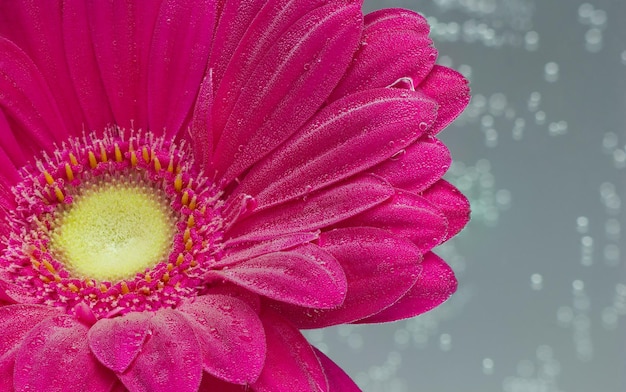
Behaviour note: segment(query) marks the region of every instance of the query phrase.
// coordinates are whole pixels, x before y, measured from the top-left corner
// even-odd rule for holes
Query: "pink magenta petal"
[[[361,392],[361,390],[347,374],[327,356],[317,349],[313,348],[315,353],[321,364],[329,384],[329,392]]]
[[[412,240],[418,247],[421,253],[425,253],[440,243],[446,236],[448,223],[445,217],[436,207],[421,196],[405,191],[398,191],[395,196],[386,202],[345,221],[339,224],[344,227],[355,226],[366,226],[375,227],[387,230],[399,236]]]
[[[203,375],[201,384],[198,392],[253,392],[248,386],[234,384],[226,382],[215,377],[205,372]]]
[[[34,326],[26,336],[16,356],[14,375],[15,392],[45,391],[50,392],[66,392],[69,385],[75,391],[109,392],[116,380],[115,374],[100,364],[90,351],[87,339],[88,327],[82,324],[70,316],[63,315],[45,319]]]
[[[232,383],[243,384],[255,381],[261,372],[265,358],[266,346],[264,329],[255,311],[242,301],[235,298],[223,295],[205,295],[196,298],[194,302],[185,304],[177,309],[189,319],[189,323],[194,331],[202,352],[204,370],[209,373],[219,378]]]
[[[329,392],[327,381],[319,361],[312,348],[299,331],[289,322],[273,312],[266,309],[262,314],[262,319],[266,333],[268,350],[264,368],[258,380],[251,385],[254,392]]]
[[[13,385],[15,356],[26,334],[39,323],[49,318],[60,314],[60,311],[50,307],[39,305],[5,305],[0,307],[0,329],[2,332],[0,335],[0,385],[6,386]]]
[[[260,295],[283,302],[313,308],[330,308],[341,304],[345,296],[346,290],[346,278],[341,267],[335,258],[327,252],[312,244],[307,244],[288,251],[271,253],[238,263],[224,269],[211,271],[208,276],[213,276],[228,280]]]
[[[211,64],[215,69],[219,82],[220,87],[217,93],[217,101],[224,104],[216,114],[220,124],[219,128],[222,129],[232,111],[239,95],[232,92],[240,91],[248,81],[252,73],[265,56],[267,52],[296,21],[313,10],[328,2],[328,0],[298,1],[270,0],[265,2],[262,8],[256,9],[257,2],[251,4],[247,2],[246,7],[240,7],[235,19],[251,18],[249,14],[253,10],[258,12],[246,27],[245,35],[236,33],[240,39],[239,44],[232,52],[225,50],[219,54],[221,60],[219,64]],[[232,11],[235,1],[231,1],[226,4],[221,16],[217,34],[222,40],[214,39],[214,47],[231,46],[231,37],[221,37],[222,31],[233,18]],[[224,64],[225,56],[229,59],[228,67]],[[219,132],[215,134],[219,139]]]
[[[267,2],[267,0],[248,0],[244,2],[237,0],[219,0],[217,4],[218,16],[217,21],[217,25],[213,39],[211,54],[209,58],[209,68],[213,70],[215,86],[218,86],[226,69],[230,62],[234,52],[240,43],[243,36],[248,29],[253,19]]]
[[[359,323],[377,323],[394,321],[413,317],[428,311],[438,306],[445,301],[456,291],[457,285],[457,281],[451,268],[439,257],[430,251],[429,253],[425,254],[422,264],[423,269],[416,283],[406,294],[390,307],[377,314],[357,322]]]
[[[173,136],[178,133],[184,120],[188,115],[196,98],[206,68],[215,20],[215,0],[163,0],[155,27],[149,58],[148,77],[148,116],[150,129],[160,134],[165,127],[167,135]]]
[[[261,305],[260,297],[256,294],[242,287],[232,283],[225,281],[219,284],[206,289],[206,295],[226,295],[240,300],[247,304],[256,314],[259,314]]]
[[[202,82],[193,113],[192,122],[190,128],[190,133],[194,156],[195,161],[202,170],[209,171],[211,166],[211,161],[213,149],[212,118],[211,112],[213,107],[213,88],[212,73],[210,69]]]
[[[150,320],[150,338],[146,340],[140,353],[126,372],[118,375],[121,380],[130,392],[197,392],[200,383],[202,371],[202,358],[200,349],[193,330],[188,324],[187,319],[177,311],[170,309],[161,309]]]
[[[7,118],[14,121],[19,127],[19,131],[14,133],[20,145],[25,146],[29,145],[34,150],[48,150],[52,148],[55,141],[65,141],[69,134],[58,109],[55,101],[43,76],[29,57],[18,46],[0,36],[0,92],[0,107]]]
[[[409,240],[397,237],[384,230],[373,228],[345,228],[323,233],[319,242],[323,248],[337,258],[344,270],[348,283],[348,289],[346,298],[342,305],[334,309],[318,309],[312,310],[269,301],[272,307],[295,324],[299,328],[317,328],[355,321],[375,314],[393,304],[413,286],[421,270],[421,255],[419,249]]]
[[[265,254],[280,251],[313,241],[319,238],[319,232],[302,232],[300,233],[292,233],[280,236],[264,241],[256,243],[246,243],[248,242],[239,243],[235,240],[226,243],[225,255],[218,261],[214,264],[214,268],[218,268],[240,262]]]
[[[74,0],[64,0],[62,11],[62,25],[67,63],[73,86],[86,120],[88,129],[100,131],[106,126],[113,123],[114,119],[100,73],[94,50],[87,14],[87,6],[84,1]],[[79,127],[77,131],[83,128]]]
[[[356,48],[362,25],[362,18],[359,4],[339,2],[333,2],[327,6],[315,9],[299,20],[281,35],[266,52],[249,75],[236,75],[248,79],[235,91],[228,85],[228,93],[234,100],[223,102],[219,89],[216,96],[216,102],[220,102],[219,113],[228,114],[224,119],[216,116],[215,127],[222,132],[216,147],[214,161],[217,170],[227,182],[237,177],[249,167],[285,140],[314,114],[324,102],[346,69]]]
[[[0,136],[0,153],[3,157],[3,163],[1,167],[7,169],[0,172],[0,176],[7,177],[10,184],[14,184],[18,181],[12,181],[21,178],[18,174],[17,169],[25,165],[27,161],[31,159],[33,153],[38,153],[41,151],[28,151],[33,147],[20,145],[9,123],[9,121],[0,107]]]
[[[148,76],[148,58],[157,16],[159,11],[160,1],[92,1],[87,3],[87,15],[95,54],[105,90],[111,105],[111,110],[116,124],[122,127],[128,128],[133,124],[136,129],[146,129],[148,122],[147,110],[148,94],[147,82]]]
[[[463,111],[469,102],[470,98],[470,94],[468,82],[461,74],[456,71],[446,67],[435,65],[426,79],[421,83],[417,89],[437,101],[439,108],[436,121],[429,133],[434,135],[441,131]]]
[[[0,12],[5,16],[0,24],[0,35],[13,41],[21,48],[25,50],[41,72],[48,84],[56,102],[64,108],[60,113],[65,124],[72,133],[79,134],[84,123],[84,119],[68,69],[65,53],[65,43],[63,39],[62,22],[62,7],[59,1],[46,1],[27,0],[23,1],[11,1],[3,2]],[[5,58],[1,54],[0,58]]]
[[[341,184],[315,192],[309,195],[254,214],[243,221],[236,224],[227,234],[237,242],[245,240],[262,240],[275,238],[291,232],[301,232],[323,228],[367,210],[381,203],[393,195],[394,191],[387,182],[380,178],[372,175],[362,175],[346,181]]]
[[[412,11],[400,9],[384,9],[366,15],[361,47],[357,53],[351,67],[332,94],[331,102],[348,94],[367,89],[389,86],[401,78],[409,78],[414,85],[418,85],[431,70],[437,57],[437,52],[428,36],[430,30],[426,18]]]
[[[451,163],[450,153],[446,146],[436,138],[429,136],[424,136],[405,149],[399,151],[392,157],[373,168],[372,173],[381,176],[390,182],[394,187],[404,189],[409,189],[415,192],[421,192],[439,180],[449,168]]]
[[[448,231],[446,237],[442,240],[445,241],[453,237],[463,229],[470,219],[470,205],[468,199],[455,187],[446,181],[442,179],[422,193],[422,196],[439,209],[445,216],[448,222]]]
[[[254,167],[242,182],[237,192],[248,194],[256,198],[259,208],[275,205],[287,200],[299,197],[355,174],[386,160],[410,144],[430,127],[436,117],[436,102],[419,93],[396,89],[377,89],[360,92],[346,97],[325,108],[307,125],[292,138]]]
[[[150,316],[139,313],[129,313],[123,316],[109,319],[101,319],[93,325],[88,334],[89,346],[96,357],[103,365],[117,373],[122,373],[127,369],[142,349],[144,343],[150,332]]]

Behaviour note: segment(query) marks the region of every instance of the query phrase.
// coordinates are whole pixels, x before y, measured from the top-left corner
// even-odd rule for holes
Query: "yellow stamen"
[[[148,163],[150,162],[150,153],[147,147],[145,145],[142,150],[142,155],[145,162]]]
[[[90,167],[93,169],[95,169],[97,165],[97,161],[94,153],[92,152],[94,151],[89,151],[88,156]]]
[[[47,172],[49,171],[44,171],[43,173],[47,183],[50,185],[52,185],[54,182],[54,178]]]
[[[184,191],[180,202],[184,205],[188,205],[189,201],[189,193],[186,191]]]
[[[186,242],[190,239],[190,229],[188,228],[186,228],[184,232],[183,241]]]
[[[169,273],[166,272],[162,277],[162,281],[166,283],[170,280],[170,276]]]
[[[73,171],[70,165],[71,164],[66,163],[65,166],[66,177],[67,177],[69,181],[73,181],[74,180],[74,176]]]
[[[194,226],[195,224],[195,219],[193,215],[194,214],[190,215],[189,216],[189,217],[187,221],[187,226],[190,227]]]
[[[179,266],[184,262],[184,256],[181,254],[179,254],[176,261],[176,265]]]
[[[71,291],[76,293],[77,291],[78,293],[79,289],[76,285],[72,283],[68,283],[67,286]]]
[[[55,187],[54,192],[55,190],[55,195],[58,201],[62,203],[65,199],[65,197],[62,191],[57,187]]]
[[[42,263],[44,266],[50,273],[55,274],[57,272],[53,266],[47,260],[43,260]]]
[[[157,156],[154,156],[154,168],[157,173],[162,169],[162,167],[160,161]]]
[[[194,195],[189,205],[189,208],[193,210],[196,208],[197,204],[197,199],[196,195]]]
[[[123,294],[128,294],[130,291],[128,286],[126,282],[124,281],[122,281],[120,285],[121,286],[121,290]]]
[[[137,156],[135,152],[136,151],[130,151],[131,157],[131,164],[133,167],[137,166],[138,161]]]
[[[181,174],[177,174],[174,182],[174,186],[176,191],[179,192],[182,190],[182,176]]]
[[[108,158],[107,155],[106,150],[103,144],[101,142],[100,147],[100,157],[102,162],[108,162]]]
[[[69,153],[69,156],[71,164],[74,166],[78,165],[78,163],[77,159],[73,153]]]
[[[100,290],[103,294],[104,293],[108,291],[108,287],[104,284],[102,283],[100,286]]]
[[[115,158],[117,162],[122,162],[123,158],[123,156],[119,146],[116,142],[115,144]]]

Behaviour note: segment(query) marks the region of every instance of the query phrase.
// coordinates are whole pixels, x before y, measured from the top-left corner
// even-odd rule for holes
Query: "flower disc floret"
[[[148,133],[132,132],[128,139],[120,129],[111,129],[101,138],[92,136],[74,140],[56,151],[53,158],[45,157],[37,162],[34,169],[25,169],[22,174],[23,181],[13,189],[19,206],[11,219],[12,233],[8,242],[8,256],[3,262],[12,264],[13,278],[24,290],[36,292],[39,302],[64,307],[71,311],[86,304],[96,318],[116,315],[138,310],[149,310],[176,306],[182,298],[197,295],[204,285],[202,277],[219,252],[222,234],[221,204],[217,190],[210,182],[194,172],[191,159],[184,148]]]

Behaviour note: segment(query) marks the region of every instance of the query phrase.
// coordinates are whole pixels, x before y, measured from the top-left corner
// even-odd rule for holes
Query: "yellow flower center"
[[[85,184],[69,206],[58,213],[51,237],[51,250],[60,261],[77,277],[113,282],[134,277],[137,273],[141,273],[167,258],[172,246],[176,223],[165,195],[160,191],[146,184],[140,179],[114,179],[108,178],[92,184]]]

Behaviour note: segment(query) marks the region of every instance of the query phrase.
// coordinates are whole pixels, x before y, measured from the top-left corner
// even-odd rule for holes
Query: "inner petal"
[[[51,237],[51,249],[55,255],[75,276],[100,280],[115,281],[131,278],[167,258],[171,248],[175,231],[175,221],[166,197],[153,186],[146,185],[139,179],[115,178],[107,181],[106,179],[84,186],[81,194],[75,197],[72,203],[58,214],[54,230]]]

